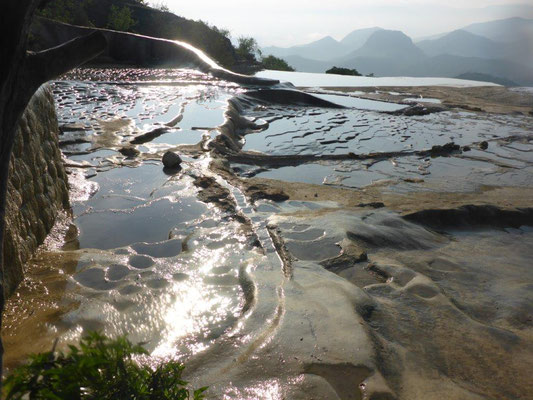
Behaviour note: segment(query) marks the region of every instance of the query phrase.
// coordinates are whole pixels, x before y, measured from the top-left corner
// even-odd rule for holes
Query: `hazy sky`
[[[303,44],[330,35],[339,40],[354,29],[378,26],[387,29],[401,30],[413,38],[436,34],[456,29],[475,22],[481,22],[514,16],[533,18],[533,3],[517,5],[521,0],[453,0],[449,1],[435,0],[271,0],[265,1],[243,0],[149,0],[153,3],[165,3],[173,12],[186,18],[201,19],[222,28],[230,29],[233,39],[243,35],[255,37],[262,46],[275,45],[285,47],[297,44]]]

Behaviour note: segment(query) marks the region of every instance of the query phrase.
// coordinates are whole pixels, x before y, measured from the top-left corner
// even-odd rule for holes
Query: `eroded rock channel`
[[[98,329],[110,335],[128,334],[131,340],[146,342],[152,364],[172,356],[187,363],[186,376],[197,385],[209,385],[208,398],[375,399],[525,399],[533,396],[530,372],[533,368],[533,272],[531,265],[533,238],[533,119],[526,115],[467,111],[455,106],[363,99],[346,93],[326,91],[301,92],[286,84],[267,89],[240,86],[187,70],[81,70],[52,84],[61,126],[60,146],[67,156],[74,218],[60,221],[28,269],[28,276],[6,309],[6,365],[17,365],[31,352],[50,350],[56,336],[64,346],[89,330]],[[164,169],[161,158],[169,149],[182,157],[180,168]]]

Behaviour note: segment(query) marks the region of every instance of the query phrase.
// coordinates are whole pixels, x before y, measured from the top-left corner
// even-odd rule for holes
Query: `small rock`
[[[417,104],[391,113],[395,115],[416,116],[420,116],[427,115],[432,113],[441,112],[446,109],[441,106],[434,106]]]
[[[182,161],[181,157],[177,154],[173,152],[169,151],[168,151],[163,155],[162,160],[163,163],[166,168],[174,168],[174,169],[179,167]]]
[[[87,130],[85,126],[86,125],[73,123],[74,124],[68,124],[60,125],[59,128],[60,134],[67,132],[83,131]]]
[[[263,199],[271,200],[277,202],[288,200],[289,196],[280,189],[271,187],[261,184],[249,186],[245,191],[249,198],[250,197],[251,201],[254,202],[258,200]]]
[[[462,150],[465,152],[471,151],[471,148],[468,146],[464,146]]]
[[[169,128],[163,127],[161,128],[157,128],[151,131],[142,134],[136,137],[132,140],[129,142],[132,144],[143,144],[149,142],[167,132]]]
[[[483,150],[486,150],[488,147],[488,143],[487,141],[483,141],[479,143],[479,148]]]
[[[423,183],[424,181],[424,179],[420,178],[404,178],[403,181],[410,183]]]
[[[217,169],[230,172],[231,166],[228,160],[220,158],[216,158],[211,161],[210,167],[214,169]]]
[[[460,151],[460,146],[454,143],[455,142],[451,142],[444,145],[434,145],[430,150],[431,157],[432,156],[444,156],[454,152]]]
[[[368,203],[360,203],[359,202],[358,207],[369,207],[377,209],[377,208],[381,208],[385,207],[385,204],[382,202],[370,202]]]
[[[123,155],[127,157],[134,157],[140,154],[140,151],[134,147],[123,147],[118,150],[122,155]]]
[[[96,176],[97,176],[97,174],[96,170],[92,169],[85,171],[85,179],[90,179]]]

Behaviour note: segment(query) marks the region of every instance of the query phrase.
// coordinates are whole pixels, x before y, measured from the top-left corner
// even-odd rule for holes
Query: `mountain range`
[[[328,36],[308,44],[286,48],[274,47],[266,47],[262,49],[264,54],[271,54],[284,59],[298,71],[309,72],[323,72],[333,66],[353,68],[364,74],[372,73],[378,76],[436,76],[455,77],[461,75],[480,76],[500,82],[513,82],[520,85],[533,85],[533,20],[516,17],[470,25],[458,30],[438,35],[415,42],[402,32],[383,29],[377,27],[353,31],[340,41]]]

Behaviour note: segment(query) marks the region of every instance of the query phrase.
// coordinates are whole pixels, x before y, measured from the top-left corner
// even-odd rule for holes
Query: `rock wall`
[[[10,164],[7,200],[5,236],[4,241],[4,281],[6,297],[12,294],[23,277],[23,267],[37,248],[43,242],[53,225],[58,212],[69,207],[68,182],[58,143],[59,130],[52,91],[48,85],[44,85],[35,94],[28,105],[19,123]]]

